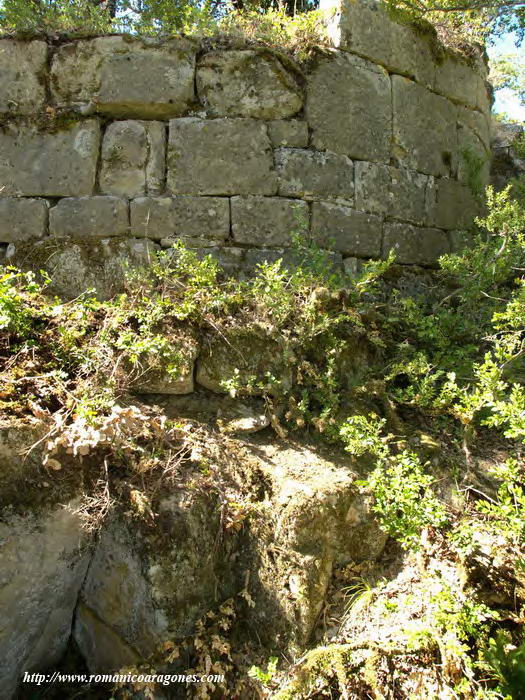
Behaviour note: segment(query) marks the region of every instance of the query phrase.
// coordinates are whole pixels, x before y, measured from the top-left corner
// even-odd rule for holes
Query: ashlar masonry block
[[[252,119],[232,119],[224,118],[211,120],[189,117],[171,120],[169,129],[167,189],[174,194],[205,195],[224,195],[251,194],[272,195],[277,193],[277,178],[274,170],[273,155],[265,124]]]

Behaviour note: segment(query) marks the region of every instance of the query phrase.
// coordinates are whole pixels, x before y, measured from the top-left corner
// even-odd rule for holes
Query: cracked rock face
[[[268,423],[261,400],[243,401],[221,400],[221,434],[200,422],[202,441],[193,448],[188,476],[163,484],[153,506],[153,517],[147,522],[130,512],[128,501],[115,502],[95,541],[82,528],[77,495],[65,505],[47,505],[43,496],[37,512],[33,506],[15,516],[4,510],[0,534],[0,695],[11,699],[23,672],[42,671],[60,662],[72,634],[91,673],[102,673],[143,662],[170,640],[177,642],[194,635],[197,621],[223,601],[247,591],[253,601],[236,633],[248,642],[253,628],[268,648],[296,652],[307,644],[328,590],[334,567],[345,563],[375,560],[387,541],[354,485],[356,477],[344,453],[334,458],[310,443],[282,443],[266,432],[235,439],[230,433],[247,433]],[[228,497],[234,505],[244,499],[254,504],[254,514],[230,530],[223,524],[238,516],[235,508],[228,510]],[[206,480],[206,489],[197,486],[202,467],[215,461],[216,479]],[[12,478],[16,472],[15,453],[0,455],[11,460]],[[17,444],[17,430],[12,429],[11,445]]]
[[[47,668],[60,660],[69,640],[74,611],[91,555],[86,548],[88,539],[81,529],[79,516],[74,514],[75,501],[43,515],[16,517],[0,524],[0,608],[1,612],[0,635],[0,696],[7,699],[14,694],[21,674]]]

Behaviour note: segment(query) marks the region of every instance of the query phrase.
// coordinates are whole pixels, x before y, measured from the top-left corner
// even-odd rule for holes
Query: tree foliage
[[[21,32],[78,32],[127,31],[147,34],[160,33],[187,32],[214,22],[219,22],[229,15],[241,13],[272,16],[274,22],[281,22],[280,15],[291,16],[318,9],[320,0],[4,0],[3,8],[0,12],[0,27]],[[446,42],[458,45],[467,41],[478,41],[482,43],[488,38],[509,31],[515,31],[520,41],[525,33],[525,0],[386,0],[386,4],[410,19],[416,20],[425,19],[436,27],[440,35]]]
[[[491,60],[491,66],[490,79],[495,89],[500,89],[507,88],[515,92],[523,104],[525,104],[525,61],[516,53],[499,55]]]

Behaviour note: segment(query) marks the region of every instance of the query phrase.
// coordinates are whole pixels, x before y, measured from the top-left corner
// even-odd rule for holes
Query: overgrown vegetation
[[[523,660],[525,481],[523,454],[525,431],[525,206],[507,190],[487,193],[488,216],[479,222],[473,248],[446,257],[425,287],[401,294],[393,259],[367,264],[362,275],[352,280],[334,269],[324,252],[301,241],[296,241],[296,266],[287,270],[282,261],[260,265],[254,276],[241,282],[225,276],[212,256],[202,258],[182,245],[160,255],[150,268],[129,277],[126,290],[109,301],[99,301],[89,292],[67,303],[47,295],[47,278],[5,267],[0,276],[0,410],[4,418],[35,416],[48,426],[45,450],[48,469],[63,469],[62,454],[82,456],[98,450],[113,450],[137,463],[144,459],[141,440],[146,436],[174,435],[179,429],[142,414],[126,398],[149,377],[158,374],[176,379],[189,370],[201,338],[224,340],[233,347],[240,331],[281,348],[290,377],[285,382],[277,369],[260,374],[225,369],[223,388],[235,396],[262,394],[279,435],[306,429],[349,451],[365,474],[359,486],[369,499],[383,529],[407,551],[440,563],[425,570],[420,599],[427,601],[421,624],[405,629],[403,640],[365,660],[349,646],[311,657],[288,697],[308,697],[313,677],[325,688],[357,688],[356,692],[372,692],[384,657],[391,663],[404,654],[430,667],[441,668],[441,681],[459,697],[487,698],[520,697]],[[479,440],[498,445],[499,457],[488,492],[468,482]],[[359,614],[389,616],[408,604],[383,588],[369,595]],[[252,676],[271,689],[277,667],[272,659],[266,670],[254,669]],[[485,557],[500,557],[499,580],[478,562],[481,546]],[[138,490],[134,497],[137,512],[147,519],[148,505]],[[497,604],[482,595],[484,586],[503,591]],[[467,572],[461,581],[458,566]]]
[[[25,36],[89,36],[102,34],[121,33],[143,36],[166,37],[176,34],[193,35],[200,37],[220,38],[234,44],[254,44],[281,48],[303,59],[313,45],[326,44],[325,13],[315,8],[315,2],[294,3],[291,7],[278,3],[266,3],[262,6],[250,3],[196,2],[192,0],[154,0],[150,2],[130,2],[126,0],[112,3],[96,0],[5,0],[0,10],[0,27],[7,33]]]
[[[231,34],[259,42],[282,46],[295,45],[300,39],[303,48],[311,41],[318,43],[323,40],[324,34],[318,0],[187,0],[4,0],[0,13],[0,25],[5,31],[28,35],[40,34],[90,35],[100,33],[122,32],[150,36],[168,36],[174,33],[205,35],[216,34]],[[454,0],[386,0],[385,5],[400,21],[413,23],[426,32],[432,25],[445,44],[469,51],[468,44],[475,42],[483,43],[505,32],[512,31],[522,40],[525,25],[523,3],[519,0],[468,0],[458,3]],[[516,80],[516,68],[509,69],[508,62],[499,64],[498,75],[507,83]]]

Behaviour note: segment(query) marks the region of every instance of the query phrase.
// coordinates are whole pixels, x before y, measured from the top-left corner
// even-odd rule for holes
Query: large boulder
[[[74,636],[91,672],[96,673],[117,669],[134,661],[147,659],[168,639],[181,639],[193,632],[198,619],[215,606],[218,593],[224,599],[236,592],[236,570],[228,564],[234,539],[217,547],[217,535],[221,527],[221,496],[214,489],[208,493],[188,487],[164,494],[156,506],[156,527],[146,527],[138,521],[116,515],[102,533],[96,549],[82,590],[80,610],[74,629]]]
[[[236,645],[255,639],[269,651],[297,652],[306,646],[324,602],[334,567],[376,560],[388,539],[371,516],[365,499],[356,492],[356,475],[344,453],[329,457],[315,444],[275,442],[268,434],[261,433],[239,440],[217,433],[199,422],[199,433],[192,452],[194,467],[178,478],[175,490],[165,484],[154,505],[153,513],[142,518],[117,512],[101,535],[82,590],[74,631],[75,639],[92,673],[106,672],[147,659],[170,641],[176,643],[195,635],[197,620],[214,611],[222,600],[233,597],[238,601],[234,605],[245,610],[236,630]],[[211,663],[220,658],[221,650],[216,647]],[[220,484],[205,475],[220,475]],[[182,417],[177,411],[169,416]]]
[[[50,426],[33,417],[25,416],[19,419],[0,419],[0,696],[9,700],[14,694],[23,674],[46,669],[60,660],[67,646],[77,599],[89,561],[91,536],[83,528],[83,522],[78,510],[79,482],[84,479],[79,468],[57,484],[53,475],[47,474],[42,467],[42,445]]]
[[[524,176],[525,174],[525,153],[519,145],[525,143],[525,134],[523,126],[519,124],[501,124],[494,121],[493,128],[492,152],[491,175],[491,183],[498,190],[503,189],[511,179]]]

